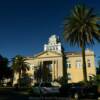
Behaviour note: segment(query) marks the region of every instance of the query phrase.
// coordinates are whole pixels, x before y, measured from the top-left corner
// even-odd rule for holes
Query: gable
[[[35,56],[34,58],[46,58],[57,57],[61,57],[63,55],[61,54],[56,52],[50,51],[46,51],[44,52],[43,52]]]

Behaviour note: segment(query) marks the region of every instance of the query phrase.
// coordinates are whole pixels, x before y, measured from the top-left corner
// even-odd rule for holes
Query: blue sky
[[[63,23],[65,16],[67,16],[69,15],[71,10],[75,4],[79,3],[83,3],[90,7],[93,7],[98,16],[99,14],[100,16],[100,1],[98,0],[0,0],[0,54],[9,58],[11,58],[15,56],[16,54],[20,54],[26,56],[31,56],[43,50],[43,46],[46,42],[47,43],[49,36],[53,34],[54,33],[57,35],[59,35],[63,43],[63,45],[66,51],[79,51],[79,49],[75,47],[71,47],[66,43],[63,40],[62,34],[63,28]],[[97,57],[100,56],[99,49],[100,51],[100,45],[99,43],[95,43],[97,44],[93,47],[92,48],[97,56]]]

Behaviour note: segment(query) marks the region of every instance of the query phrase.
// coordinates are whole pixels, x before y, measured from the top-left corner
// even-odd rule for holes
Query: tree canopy
[[[94,45],[95,44],[95,40],[96,41],[100,42],[100,18],[96,16],[95,12],[94,12],[93,8],[89,8],[84,5],[76,5],[72,11],[70,16],[65,18],[64,23],[64,33],[63,31],[64,39],[72,46],[79,46],[82,50],[82,55],[83,67],[83,71],[84,81],[87,81],[87,72],[86,67],[85,54],[85,50],[86,46],[90,45]]]

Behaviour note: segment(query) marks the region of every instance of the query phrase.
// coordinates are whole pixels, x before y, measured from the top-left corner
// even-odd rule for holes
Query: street
[[[22,91],[17,91],[13,89],[15,88],[0,88],[0,100],[75,100],[67,97],[56,97],[58,96],[52,97],[41,97],[43,96],[39,97],[35,97],[31,96],[26,93]],[[97,100],[95,99],[79,99],[82,100]]]
[[[64,97],[36,97],[30,96],[24,92],[20,91],[15,91],[14,88],[0,88],[0,100],[71,100],[71,99]]]

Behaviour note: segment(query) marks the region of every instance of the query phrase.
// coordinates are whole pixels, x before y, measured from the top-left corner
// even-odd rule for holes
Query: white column
[[[55,63],[55,69],[56,75],[56,79],[58,79],[58,60],[56,60]]]
[[[54,61],[52,61],[52,80],[56,79],[55,78],[55,72],[54,65]]]

